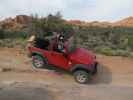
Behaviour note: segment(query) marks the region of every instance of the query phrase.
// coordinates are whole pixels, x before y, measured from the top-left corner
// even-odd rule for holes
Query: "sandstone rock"
[[[113,22],[113,26],[117,26],[128,27],[133,27],[133,17],[129,17],[122,20],[118,21],[114,23]]]

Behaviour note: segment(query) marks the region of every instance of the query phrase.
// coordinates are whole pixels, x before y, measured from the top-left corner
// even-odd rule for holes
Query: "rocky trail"
[[[33,70],[32,68],[31,61],[25,54],[21,49],[17,49],[13,48],[14,49],[4,48],[0,48],[0,100],[6,100],[10,99],[11,100],[133,100],[133,59],[132,59],[121,57],[97,55],[98,60],[100,64],[98,68],[98,74],[95,76],[93,78],[87,85],[83,85],[76,83],[71,75],[61,70],[57,69],[53,69]]]

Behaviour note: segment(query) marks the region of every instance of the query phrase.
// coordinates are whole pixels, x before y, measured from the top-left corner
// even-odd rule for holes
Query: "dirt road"
[[[26,57],[23,51],[19,49],[14,49],[0,48],[0,100],[8,100],[10,97],[10,100],[133,100],[133,59],[126,58],[120,57],[109,57],[101,55],[97,55],[98,61],[100,62],[100,66],[98,68],[98,73],[92,80],[89,84],[85,85],[81,85],[77,83],[74,81],[72,76],[62,71],[54,70],[56,69],[48,70],[48,69],[37,71],[33,70],[31,64],[30,59]]]

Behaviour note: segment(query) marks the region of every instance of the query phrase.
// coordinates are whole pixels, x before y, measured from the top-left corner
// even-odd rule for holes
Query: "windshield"
[[[69,38],[67,42],[68,43],[67,50],[68,48],[68,52],[73,52],[76,48],[76,44],[74,42],[74,37],[73,36]]]

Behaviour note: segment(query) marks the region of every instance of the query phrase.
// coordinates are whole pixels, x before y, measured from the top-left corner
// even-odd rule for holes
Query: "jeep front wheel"
[[[81,84],[83,84],[88,83],[88,82],[91,78],[91,74],[84,70],[78,70],[74,72],[74,77],[77,82]]]

